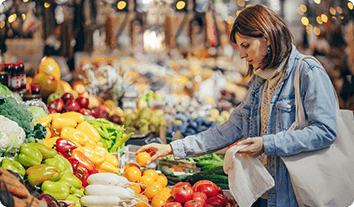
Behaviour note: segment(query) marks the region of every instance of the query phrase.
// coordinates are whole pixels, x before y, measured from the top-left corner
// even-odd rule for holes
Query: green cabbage
[[[33,116],[32,121],[33,125],[34,124],[41,118],[47,115],[47,114],[43,108],[42,107],[33,105],[34,106],[30,106],[26,109],[31,112]]]

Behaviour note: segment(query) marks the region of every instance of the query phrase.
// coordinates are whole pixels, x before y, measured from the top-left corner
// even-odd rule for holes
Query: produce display
[[[161,76],[157,74],[161,71],[151,68],[147,72],[140,63],[132,70],[126,68],[110,80],[108,75],[118,68],[114,65],[102,68],[98,71],[100,82],[95,82],[97,78],[88,71],[84,80],[75,80],[70,84],[61,80],[59,67],[52,58],[44,57],[33,78],[28,77],[26,88],[30,93],[33,85],[40,85],[41,99],[25,100],[23,95],[12,91],[4,85],[0,85],[0,189],[1,193],[0,202],[8,206],[37,206],[41,203],[46,203],[50,206],[68,206],[72,207],[89,206],[135,206],[139,207],[150,206],[157,207],[168,206],[205,206],[224,207],[237,204],[234,200],[223,194],[228,188],[228,177],[222,170],[223,156],[213,153],[184,160],[196,164],[198,171],[192,170],[184,174],[180,174],[169,168],[151,169],[147,163],[153,152],[147,152],[136,154],[135,162],[119,166],[119,160],[129,139],[147,136],[146,138],[161,137],[169,141],[198,133],[219,125],[226,121],[231,112],[228,104],[221,104],[214,106],[197,96],[187,97],[184,85],[181,93],[180,84],[186,84],[191,78],[188,74],[175,76],[174,71],[165,75],[165,81],[157,81]],[[154,82],[154,87],[164,88],[161,84],[170,84],[172,80],[174,87],[171,94],[152,89],[147,85]],[[231,102],[236,97],[235,93],[222,91],[220,97]],[[134,86],[129,89],[134,98],[129,98],[128,91],[123,90],[129,85]],[[206,80],[212,77],[210,70],[201,78]],[[129,101],[136,101],[136,107],[123,105]],[[173,155],[169,155],[159,160],[174,160]],[[95,86],[99,86],[99,90],[95,92]],[[148,77],[157,79],[152,81]],[[108,83],[108,88],[103,83]]]

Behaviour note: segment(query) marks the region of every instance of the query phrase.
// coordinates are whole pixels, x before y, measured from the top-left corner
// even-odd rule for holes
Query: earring
[[[271,50],[269,46],[268,45],[267,51],[268,55],[271,51]]]

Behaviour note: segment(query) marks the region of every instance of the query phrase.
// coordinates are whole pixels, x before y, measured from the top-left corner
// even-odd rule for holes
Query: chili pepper
[[[40,165],[35,165],[30,167],[26,170],[27,178],[30,184],[33,186],[39,185],[43,183],[44,181],[49,180],[53,181],[58,179],[60,175],[60,171],[61,172],[57,167],[46,164],[38,164]]]
[[[60,133],[61,138],[66,139],[72,141],[78,142],[79,144],[84,146],[88,141],[89,140],[87,135],[85,133],[78,130],[72,127],[64,127],[63,129],[62,127],[61,135]]]
[[[53,149],[48,147],[41,143],[28,143],[29,145],[33,146],[39,150],[42,154],[43,155],[43,159],[51,157],[53,157],[57,154],[56,150]]]
[[[64,157],[58,154],[54,156],[55,157],[45,159],[44,162],[46,164],[57,167],[62,173],[66,173],[73,174],[73,169],[70,162]]]
[[[63,118],[68,118],[72,120],[73,120],[78,123],[82,123],[85,119],[84,115],[78,112],[64,112],[66,113],[62,113],[60,117]]]
[[[86,156],[85,155],[85,154],[77,149],[76,149],[74,150],[73,151],[70,157],[71,158],[73,158],[79,161],[79,166],[81,166],[87,169],[90,174],[95,168],[95,166],[91,160]]]
[[[28,144],[29,143],[26,143],[22,144],[19,150],[19,154],[15,157],[15,160],[21,163],[23,166],[28,167],[39,164],[42,162],[43,156],[41,152],[35,147]]]
[[[57,151],[62,153],[63,154],[65,158],[69,158],[72,151],[73,150],[77,148],[77,147],[74,143],[69,140],[61,138],[60,138],[56,140],[56,149]]]
[[[77,122],[74,120],[68,117],[61,117],[61,115],[57,116],[54,116],[52,119],[52,128],[55,129],[63,129],[65,127],[75,127],[77,126]]]
[[[14,161],[11,160],[7,158],[4,158],[1,162],[1,167],[7,170],[10,170],[19,174],[23,177],[24,177],[26,171],[24,167],[18,162],[14,160]]]
[[[117,140],[115,144],[112,147],[110,152],[118,152],[119,147],[131,138],[134,134],[134,132],[130,132],[132,133],[126,134],[124,133],[121,139]]]
[[[42,183],[41,189],[44,194],[49,194],[55,198],[55,199],[60,200],[66,199],[69,195],[69,189],[68,185],[63,182],[55,182],[48,180],[47,180]]]

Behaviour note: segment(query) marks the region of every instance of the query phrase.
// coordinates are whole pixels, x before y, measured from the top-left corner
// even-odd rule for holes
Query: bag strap
[[[305,116],[303,104],[301,99],[300,88],[300,81],[299,83],[300,75],[300,67],[302,60],[306,58],[310,58],[316,61],[320,66],[324,68],[320,62],[314,57],[309,55],[305,55],[298,60],[295,70],[294,82],[295,96],[295,103],[296,115],[294,124],[292,125],[288,131],[290,130],[291,131],[300,124],[303,123],[303,124],[307,122]],[[338,104],[338,99],[336,95],[337,102]]]

